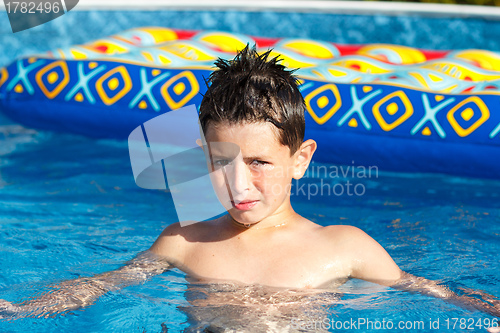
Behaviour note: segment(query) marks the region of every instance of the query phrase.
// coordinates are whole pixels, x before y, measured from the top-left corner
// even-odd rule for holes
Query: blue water
[[[39,132],[11,124],[0,126],[0,297],[16,303],[48,290],[48,285],[117,268],[136,254],[148,248],[164,227],[176,221],[172,202],[168,192],[139,189],[134,183],[126,142],[96,140],[60,133]],[[384,173],[380,171],[365,177],[330,177],[309,173],[303,184],[311,188],[324,182],[346,189],[347,181],[364,189],[364,195],[317,195],[308,197],[300,193],[292,197],[293,206],[300,214],[322,225],[348,224],[360,227],[382,244],[402,269],[410,273],[440,281],[457,291],[462,287],[474,288],[500,297],[500,278],[498,274],[498,252],[500,248],[500,181],[462,178],[438,175]],[[330,291],[323,291],[318,295],[306,295],[255,287],[216,286],[187,284],[184,272],[174,269],[141,284],[107,294],[90,307],[53,318],[31,318],[0,321],[0,332],[38,331],[91,332],[106,331],[157,332],[176,332],[208,326],[239,328],[251,332],[268,331],[270,323],[289,324],[296,318],[303,320],[356,320],[363,318],[382,321],[424,321],[428,332],[429,320],[440,320],[440,331],[468,332],[459,328],[446,330],[445,320],[453,317],[480,320],[494,318],[475,310],[466,310],[438,299],[396,290],[357,280],[352,280]],[[333,170],[339,166],[312,164],[317,170]],[[245,305],[234,303],[242,298],[248,301]]]
[[[151,245],[163,228],[176,221],[169,192],[142,190],[134,184],[126,142],[95,140],[64,134],[33,131],[11,123],[0,116],[0,299],[19,302],[48,290],[49,286],[63,281],[115,269]],[[463,287],[477,289],[500,297],[498,254],[500,247],[500,181],[460,178],[443,175],[399,174],[379,172],[367,177],[327,177],[309,174],[302,183],[312,189],[325,182],[340,189],[352,185],[364,190],[363,195],[293,195],[292,200],[295,209],[302,215],[322,225],[349,224],[362,228],[384,246],[402,269],[410,273],[440,281],[456,291]],[[467,310],[434,298],[403,292],[354,279],[332,290],[313,295],[262,288],[187,284],[183,271],[171,270],[144,283],[106,294],[90,307],[52,318],[31,318],[0,321],[0,332],[121,332],[164,332],[195,331],[206,326],[227,327],[254,332],[267,331],[273,326],[291,324],[294,319],[350,321],[364,318],[374,321],[423,321],[428,332],[471,332],[466,329],[447,327],[445,320],[453,317],[477,320],[493,319],[489,315],[473,310]],[[73,11],[58,19],[28,31],[12,34],[5,14],[0,16],[0,65],[6,65],[16,57],[87,41],[137,26],[157,25],[183,29],[213,29],[270,37],[304,37],[342,43],[393,43],[431,49],[481,48],[500,51],[500,22],[477,19],[421,18],[409,15],[392,16],[336,15],[331,14],[216,11],[179,12],[175,11],[149,11],[83,12]],[[440,329],[429,329],[429,323],[440,319]],[[330,170],[338,166],[312,164]],[[349,168],[357,162],[345,161]]]

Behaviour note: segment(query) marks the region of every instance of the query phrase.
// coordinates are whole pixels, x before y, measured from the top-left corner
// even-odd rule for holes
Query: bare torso
[[[281,226],[263,229],[249,229],[233,224],[225,217],[213,221],[198,223],[181,228],[178,224],[168,227],[151,248],[153,252],[169,258],[176,266],[186,272],[192,277],[205,280],[214,280],[235,281],[247,284],[258,284],[277,287],[300,288],[313,288],[322,287],[333,281],[350,277],[356,270],[356,265],[364,261],[359,257],[360,251],[370,250],[359,248],[361,243],[356,240],[359,229],[347,226],[333,226],[323,227],[297,215],[297,219],[290,223]],[[394,266],[388,276],[398,279],[399,270],[387,253],[382,249]],[[370,238],[376,245],[381,246]]]

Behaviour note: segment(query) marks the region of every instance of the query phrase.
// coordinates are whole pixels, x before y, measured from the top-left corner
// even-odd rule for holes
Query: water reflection
[[[299,332],[309,323],[320,323],[329,317],[329,307],[339,301],[342,294],[335,288],[346,280],[341,281],[335,281],[325,289],[289,289],[277,288],[255,285],[242,285],[235,283],[191,283],[185,293],[185,297],[191,306],[179,308],[188,316],[190,326],[185,332]],[[314,331],[321,332],[329,332],[318,324]]]

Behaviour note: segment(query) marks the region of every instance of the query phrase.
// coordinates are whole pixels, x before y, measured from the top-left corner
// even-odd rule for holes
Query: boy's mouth
[[[233,201],[231,201],[232,204],[236,209],[241,210],[243,211],[252,209],[258,202],[258,200],[245,200],[247,201],[242,201],[237,203]]]

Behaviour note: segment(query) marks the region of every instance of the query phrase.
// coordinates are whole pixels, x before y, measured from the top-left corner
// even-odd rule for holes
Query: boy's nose
[[[249,191],[249,179],[250,173],[247,165],[242,161],[235,163],[226,169],[226,173],[227,177],[226,181],[228,186],[228,190],[233,200],[238,202],[243,201],[246,197]]]

